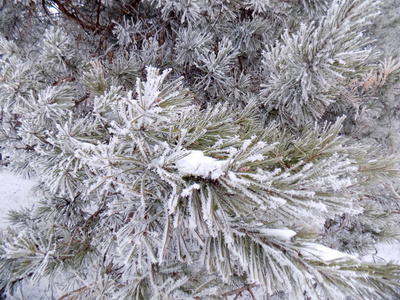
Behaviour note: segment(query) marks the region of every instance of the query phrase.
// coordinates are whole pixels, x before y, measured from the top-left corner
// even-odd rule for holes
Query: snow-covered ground
[[[22,207],[32,206],[38,199],[34,197],[30,191],[33,187],[35,185],[35,181],[23,178],[23,177],[13,174],[4,167],[0,169],[0,230],[1,230],[8,226],[7,214],[9,210],[16,210]]]
[[[400,264],[400,244],[398,243],[392,243],[390,244],[386,243],[376,244],[376,253],[371,254],[363,257],[362,258],[364,261],[380,263],[381,262],[391,262],[396,264]]]
[[[22,207],[32,207],[39,199],[33,196],[31,190],[35,184],[34,180],[25,179],[21,176],[16,175],[12,173],[4,167],[0,167],[0,231],[5,230],[10,225],[7,217],[9,210],[17,210]],[[48,290],[48,288],[46,280],[41,280],[38,284],[26,283],[22,290],[17,290],[14,297],[8,296],[7,299],[14,300],[41,300],[54,299],[55,294]]]

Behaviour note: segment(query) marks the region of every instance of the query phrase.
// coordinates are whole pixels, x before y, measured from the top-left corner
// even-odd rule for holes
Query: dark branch
[[[96,25],[98,26],[101,24],[99,23],[100,19],[101,5],[101,0],[98,0],[97,12]]]
[[[78,105],[86,100],[87,100],[87,98],[91,95],[88,93],[87,92],[84,96],[79,99],[75,101],[75,107],[78,106]]]
[[[105,29],[105,27],[104,27],[99,24],[94,24],[90,22],[81,20],[78,16],[75,15],[68,11],[68,9],[58,0],[52,0],[57,6],[57,7],[64,16],[68,19],[72,21],[86,29],[93,31],[101,31]]]
[[[90,289],[86,286],[79,288],[68,293],[64,295],[59,298],[58,299],[58,300],[62,300],[76,293],[80,293],[79,294],[87,290],[88,290]]]
[[[226,297],[229,296],[236,295],[236,297],[242,293],[242,292],[247,290],[253,298],[254,300],[254,296],[252,292],[251,293],[251,288],[255,287],[258,284],[254,283],[252,284],[247,284],[240,288],[223,294],[222,296]]]

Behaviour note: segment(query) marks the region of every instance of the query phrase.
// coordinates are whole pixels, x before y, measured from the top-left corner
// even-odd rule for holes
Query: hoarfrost
[[[196,183],[197,184],[194,184],[186,188],[181,192],[181,196],[184,197],[186,197],[190,195],[193,190],[198,190],[200,189],[200,185]]]
[[[328,211],[327,206],[320,201],[318,202],[313,201],[309,201],[307,205],[312,208],[317,209],[318,211],[327,213]]]

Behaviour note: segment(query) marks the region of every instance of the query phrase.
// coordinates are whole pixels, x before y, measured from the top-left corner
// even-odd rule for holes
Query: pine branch
[[[73,295],[75,294],[79,294],[75,296],[74,297],[74,298],[78,296],[91,288],[88,288],[90,287],[84,286],[80,288],[79,288],[67,293],[62,296],[58,298],[58,300],[62,300],[68,298],[68,297]]]
[[[86,29],[96,32],[102,31],[106,29],[107,28],[99,24],[95,24],[88,21],[84,21],[80,19],[75,15],[69,12],[68,10],[63,4],[60,0],[52,0],[57,6],[57,7],[60,11],[62,13],[66,16],[66,18],[81,26]]]
[[[248,291],[253,299],[255,300],[256,299],[254,295],[251,290],[251,288],[255,287],[258,285],[254,283],[252,284],[247,284],[240,288],[224,293],[222,296],[226,298],[228,296],[235,295],[235,298],[233,299],[237,299],[244,291]]]
[[[80,104],[88,99],[90,95],[90,93],[87,93],[79,99],[77,100],[75,100],[75,107],[76,107]],[[85,105],[86,107],[86,103],[85,101]]]
[[[76,78],[72,76],[68,75],[64,77],[59,79],[52,83],[54,84],[51,85],[55,86],[61,83],[66,82],[71,82],[76,80]]]

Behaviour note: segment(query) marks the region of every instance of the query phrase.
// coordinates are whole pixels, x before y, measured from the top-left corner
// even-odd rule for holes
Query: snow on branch
[[[188,155],[181,159],[176,162],[176,166],[180,174],[184,176],[186,175],[197,176],[205,178],[217,179],[221,176],[225,174],[224,169],[227,163],[227,160],[218,160],[209,156],[205,156],[203,152],[198,150],[190,150]]]

